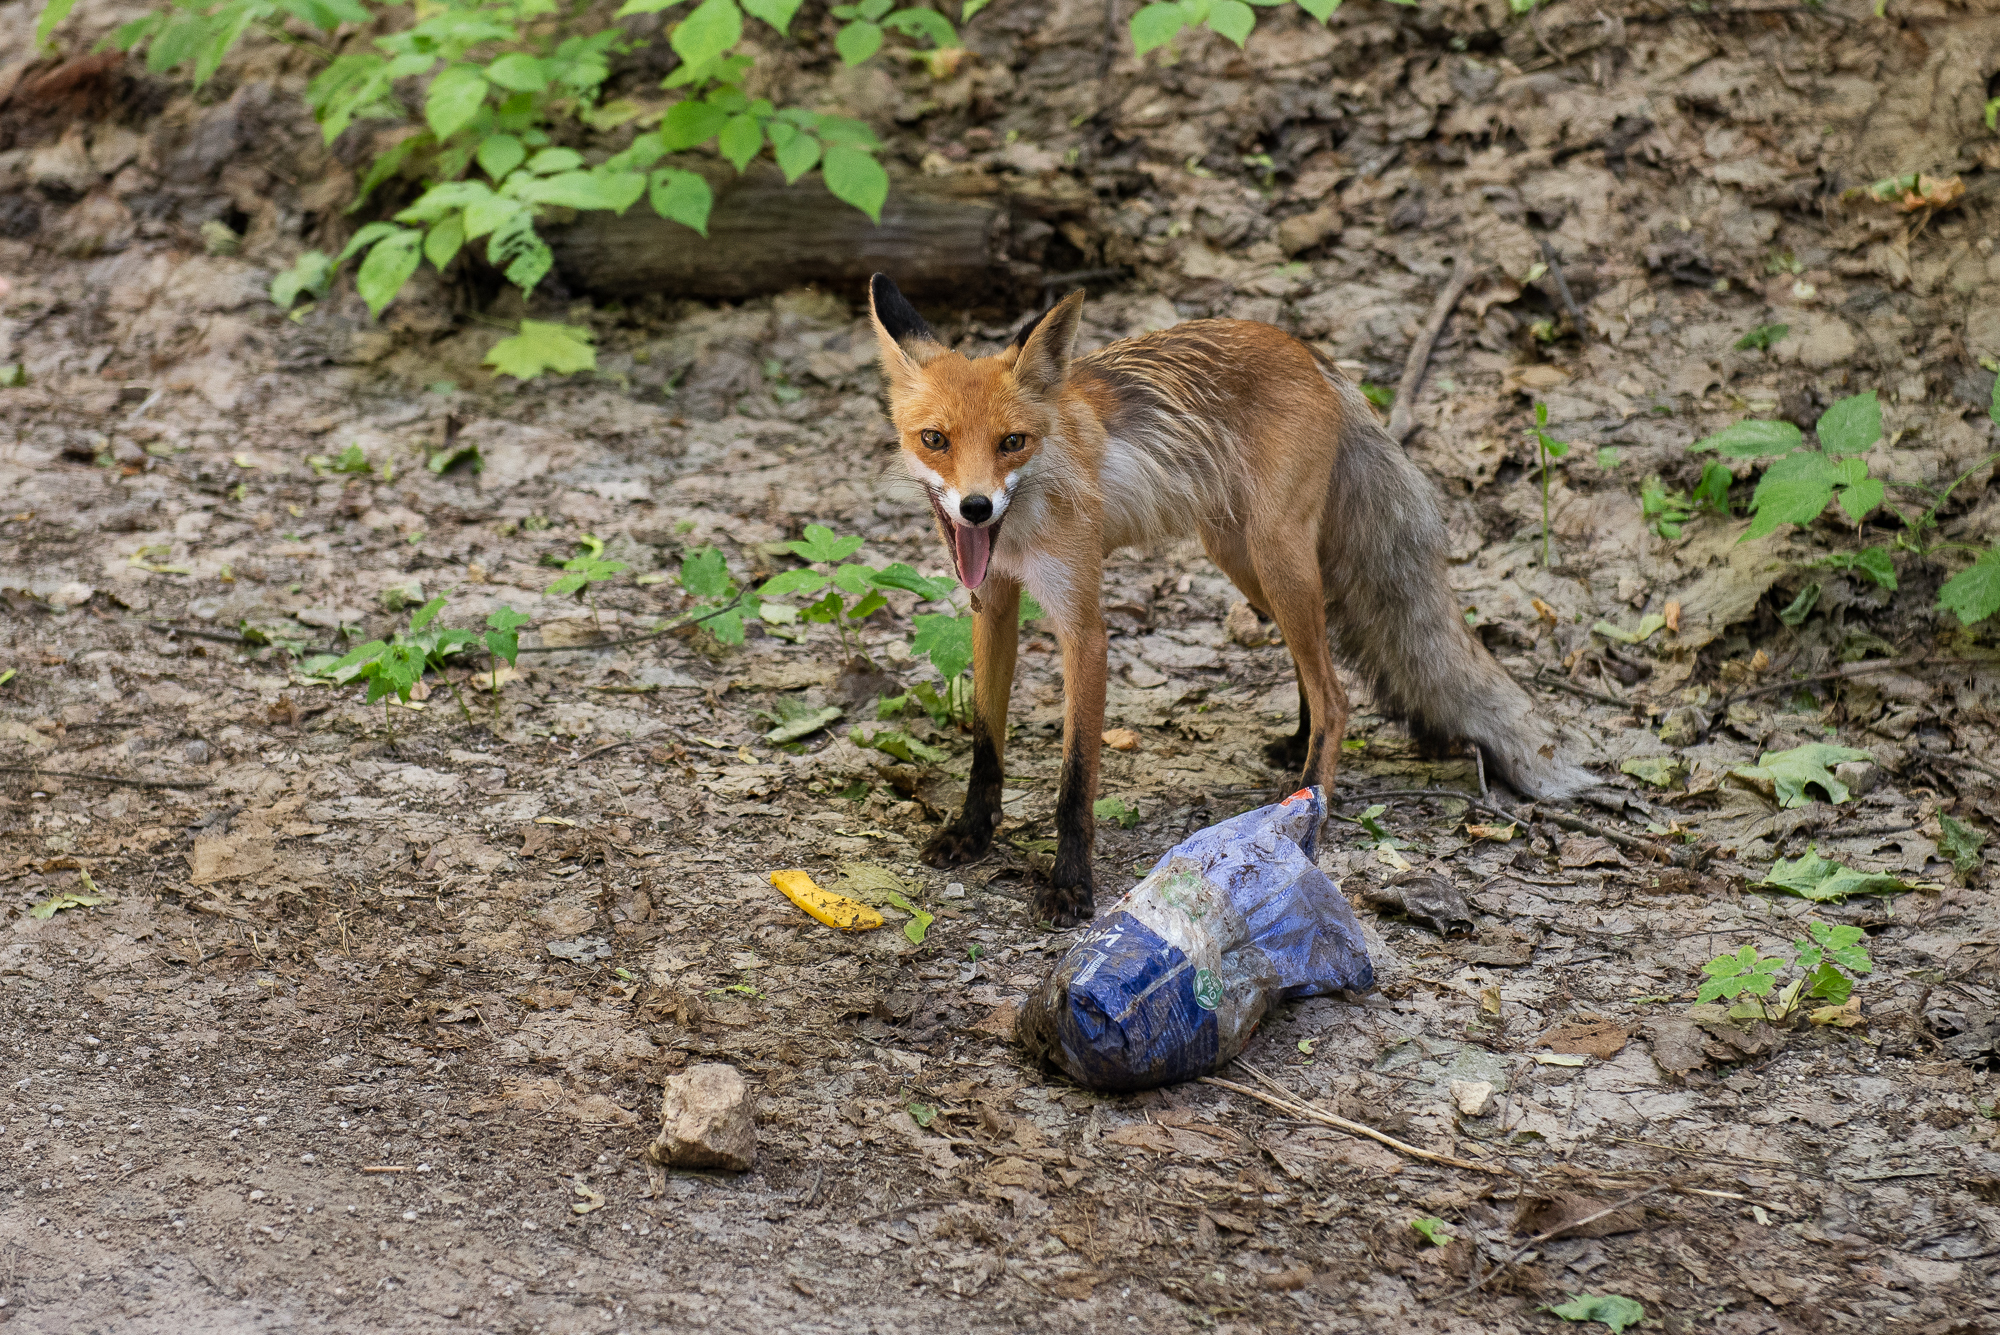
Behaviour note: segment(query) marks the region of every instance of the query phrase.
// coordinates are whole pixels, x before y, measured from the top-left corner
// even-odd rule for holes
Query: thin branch
[[[1997,665],[1988,660],[1948,659],[1933,659],[1917,656],[1903,659],[1877,660],[1849,664],[1840,669],[1776,683],[1746,691],[1727,693],[1717,705],[1718,711],[1733,700],[1744,700],[1791,689],[1820,681],[1845,679],[1882,671],[1924,667],[1977,666],[1993,667]]]
[[[0,773],[24,774],[100,782],[141,788],[178,789],[204,788],[212,785],[211,781],[159,781],[104,774],[50,770],[32,766],[0,765]]]
[[[1398,386],[1387,429],[1392,440],[1401,444],[1414,428],[1413,405],[1421,385],[1436,340],[1465,291],[1486,266],[1474,264],[1468,253],[1462,252],[1455,257],[1451,277],[1439,294],[1408,356]]]
[[[746,594],[740,593],[730,603],[699,616],[677,621],[658,630],[637,636],[614,640],[572,645],[519,647],[516,653],[522,655],[530,654],[600,650],[649,642],[663,637],[686,626],[700,624],[733,610],[741,604]]]
[[[1580,338],[1588,341],[1588,330],[1584,316],[1573,296],[1563,271],[1559,257],[1549,241],[1544,237],[1539,244],[1550,275],[1554,280],[1562,305],[1570,316]]]
[[[1630,1195],[1597,1212],[1563,1224],[1528,1240],[1481,1278],[1442,1300],[1449,1302],[1465,1297],[1485,1287],[1530,1250],[1565,1233],[1607,1217],[1661,1190],[1678,1188],[1681,1184],[1680,1179],[1670,1179],[1656,1183]]]
[[[1540,808],[1537,817],[1567,829],[1604,838],[1623,847],[1642,852],[1649,857],[1679,865],[1689,861],[1692,855],[1690,850],[1676,850],[1656,842],[1597,825],[1566,813]],[[1354,802],[1396,797],[1447,798],[1462,801],[1489,814],[1526,826],[1533,823],[1528,817],[1479,800],[1459,791],[1446,789],[1416,789],[1412,790],[1387,790],[1355,793],[1339,800]]]
[[[1320,1122],[1353,1135],[1371,1139],[1403,1154],[1425,1161],[1470,1171],[1503,1176],[1513,1176],[1509,1169],[1478,1164],[1418,1148],[1358,1122],[1354,1122],[1325,1111],[1314,1104],[1291,1097],[1279,1098],[1242,1084],[1213,1076],[1199,1077],[1199,1082],[1221,1087],[1276,1108],[1292,1116]],[[1239,1061],[1253,1075],[1281,1090],[1282,1086]]]

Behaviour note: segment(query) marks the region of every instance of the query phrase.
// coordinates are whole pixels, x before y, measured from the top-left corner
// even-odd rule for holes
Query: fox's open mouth
[[[989,565],[992,548],[1003,520],[997,518],[984,527],[969,526],[953,520],[947,513],[935,493],[927,493],[939,521],[950,537],[950,544],[958,577],[966,588],[976,590],[983,584]]]

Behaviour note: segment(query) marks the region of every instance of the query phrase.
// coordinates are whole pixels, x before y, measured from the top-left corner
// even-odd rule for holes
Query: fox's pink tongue
[[[954,525],[955,554],[961,581],[966,588],[976,590],[983,583],[990,558],[992,533],[990,528]]]

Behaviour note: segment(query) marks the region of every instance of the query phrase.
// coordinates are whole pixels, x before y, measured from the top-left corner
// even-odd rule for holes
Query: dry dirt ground
[[[635,635],[685,605],[672,576],[685,549],[716,543],[740,579],[789,566],[779,544],[815,521],[868,539],[860,559],[944,568],[919,496],[898,480],[853,293],[791,293],[730,308],[570,303],[553,281],[535,306],[597,330],[600,373],[517,386],[477,367],[499,330],[435,286],[371,324],[350,296],[288,322],[260,296],[271,272],[341,221],[342,173],[294,108],[302,71],[266,52],[196,98],[133,73],[37,86],[25,4],[0,6],[0,361],[25,370],[0,396],[0,863],[5,1071],[0,1319],[21,1330],[1546,1331],[1565,1293],[1629,1295],[1661,1331],[1989,1331],[2000,1308],[2000,1158],[1991,1136],[2000,927],[1986,866],[1959,875],[1937,849],[1942,814],[1990,832],[1996,809],[1994,637],[1928,611],[1946,567],[1904,557],[1896,596],[1801,562],[1858,538],[1836,526],[1737,546],[1745,520],[1704,517],[1671,542],[1644,529],[1639,480],[1693,481],[1686,443],[1748,412],[1809,422],[1833,397],[1877,388],[1894,438],[1873,461],[1898,477],[1952,478],[1997,448],[1982,358],[2000,357],[2000,152],[1979,119],[2000,64],[2000,18],[1944,3],[1692,12],[1555,3],[1527,23],[1472,6],[1348,4],[1327,32],[1273,11],[1248,51],[1195,41],[1164,71],[1101,58],[1102,10],[1002,1],[972,31],[971,81],[911,110],[923,75],[880,75],[874,114],[912,168],[994,172],[1081,202],[1050,238],[1049,267],[1120,268],[1093,291],[1087,342],[1220,312],[1275,320],[1391,384],[1452,252],[1491,262],[1440,343],[1409,446],[1445,493],[1465,606],[1622,799],[1572,813],[1631,838],[1662,831],[1685,866],[1535,817],[1512,843],[1471,840],[1462,803],[1391,800],[1382,819],[1405,859],[1468,897],[1450,932],[1376,910],[1394,866],[1355,823],[1330,823],[1322,858],[1375,933],[1378,991],[1284,1007],[1246,1054],[1258,1071],[1339,1113],[1493,1171],[1434,1167],[1206,1084],[1105,1098],[1030,1067],[1005,1039],[1013,1009],[1070,940],[1024,920],[1035,841],[1049,835],[1061,708],[1053,642],[1026,639],[1003,846],[984,864],[942,875],[913,856],[963,783],[965,740],[914,721],[949,762],[901,771],[847,737],[876,691],[848,676],[828,628],[721,649],[695,631],[602,651],[587,607],[540,592],[586,532],[632,568],[598,595],[604,630]],[[1224,629],[1233,593],[1192,549],[1114,559],[1111,720],[1140,744],[1107,754],[1105,788],[1140,814],[1100,834],[1100,905],[1181,835],[1281,792],[1259,748],[1293,713],[1285,650]],[[506,602],[535,617],[520,675],[466,721],[446,691],[390,712],[307,680],[270,637],[321,646],[392,628],[389,593],[448,596],[455,626]],[[1685,1015],[1705,961],[1747,944],[1787,956],[1808,917],[1867,929],[1859,1028],[1701,1026]],[[666,1174],[642,1160],[663,1077],[697,1060],[735,1064],[756,1091],[763,1155],[747,1175]],[[806,920],[768,886],[771,869],[799,865],[832,884],[845,861],[889,867],[937,917],[921,947],[895,929],[843,937]],[[1477,788],[1466,759],[1424,760],[1361,700],[1336,800],[1352,818],[1378,789]],[[1729,769],[1809,739],[1864,747],[1849,802],[1780,811]],[[1927,887],[1820,907],[1748,886],[1808,847]],[[1933,218],[1842,201],[1849,186],[1915,169],[1961,177],[1966,199]],[[1552,474],[1554,565],[1543,567],[1528,393],[1576,447]],[[919,682],[906,598],[867,624],[867,648],[899,684]],[[791,752],[762,741],[784,695],[848,714]],[[1997,499],[1979,471],[1944,515],[1950,536],[1991,542]],[[1643,1200],[1527,1252],[1483,1289],[1463,1291],[1535,1235],[1652,1186]],[[995,347],[1020,310],[936,311],[955,338]],[[1948,662],[1751,694],[1859,657]],[[1680,626],[1630,648],[1589,633],[1673,604]],[[433,476],[423,457],[453,431],[485,464]],[[1681,762],[1665,789],[1620,774],[1648,756]],[[1493,1083],[1483,1116],[1454,1110],[1450,1082]],[[1764,323],[1791,326],[1767,352],[1732,345]],[[102,902],[34,914],[89,879]],[[1409,1226],[1443,1218],[1459,1240],[1432,1248]],[[370,473],[315,472],[357,444]],[[1813,582],[1820,599],[1796,626],[1778,617]]]

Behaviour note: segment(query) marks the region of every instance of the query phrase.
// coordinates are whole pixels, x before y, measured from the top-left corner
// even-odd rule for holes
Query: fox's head
[[[984,581],[996,537],[1010,509],[1036,476],[1045,444],[1057,428],[1059,397],[1078,327],[1083,294],[1076,291],[1023,328],[1003,353],[974,360],[948,349],[888,277],[876,273],[870,284],[870,308],[888,388],[891,411],[909,471],[925,487],[963,585],[976,590]]]

